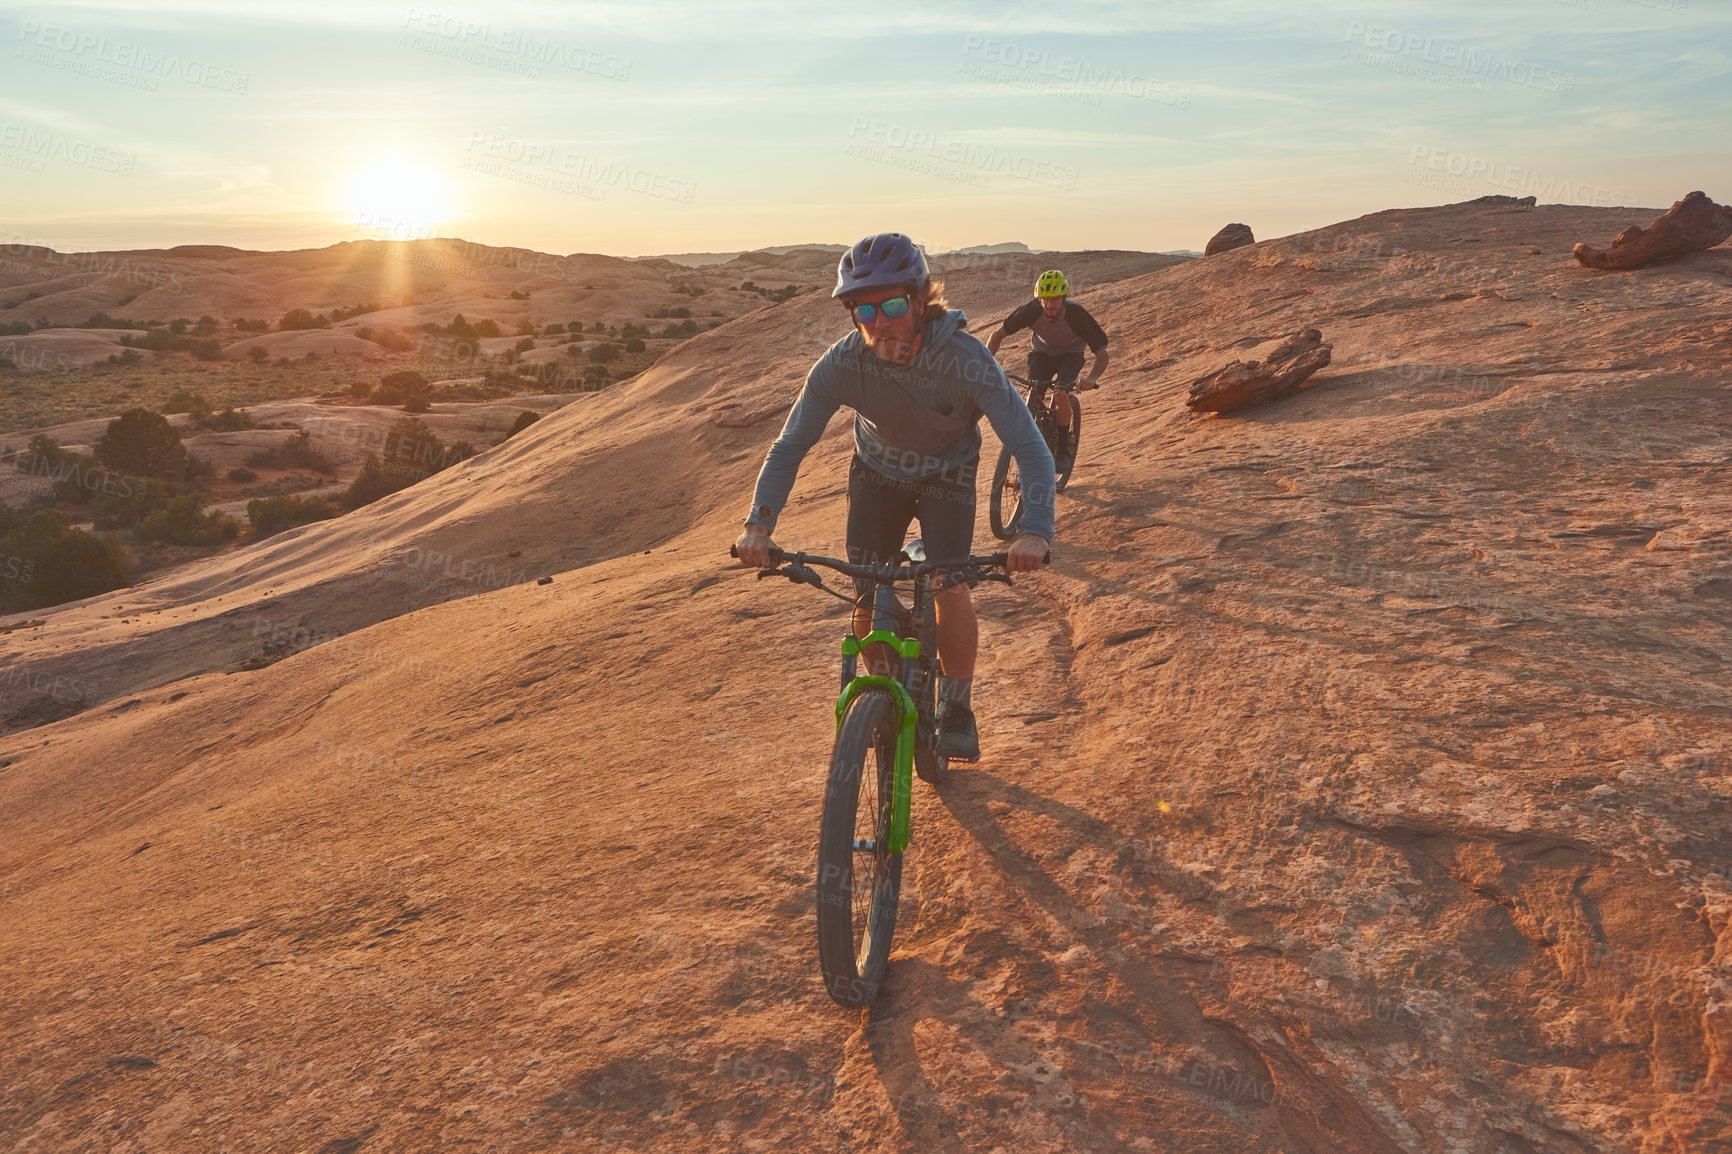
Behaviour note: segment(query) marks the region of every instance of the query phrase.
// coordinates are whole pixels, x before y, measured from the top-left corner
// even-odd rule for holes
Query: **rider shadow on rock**
[[[983,1149],[1016,1142],[1028,1132],[1024,1119],[1030,1112],[1068,1124],[1065,1129],[1084,1149],[1107,1150],[1119,1145],[1110,1130],[1088,1116],[1087,1108],[1057,1068],[1019,1033],[1013,1021],[980,1002],[942,967],[918,957],[897,957],[889,981],[873,1007],[863,1032],[879,1079],[904,1138],[917,1149]],[[953,1112],[944,1105],[943,1088],[928,1077],[916,1028],[926,1021],[942,1024],[955,1047],[949,1052],[930,1053],[927,1060],[951,1088],[950,1101],[963,1105],[967,1113]],[[981,1077],[981,1066],[989,1065],[996,1076]],[[922,1031],[928,1040],[939,1035],[937,1031]]]
[[[981,770],[954,778],[940,796],[943,804],[1016,890],[1027,896],[1088,951],[1092,965],[1107,970],[1118,998],[1115,1010],[1127,1029],[1141,1033],[1148,1052],[1167,1064],[1236,1071],[1280,1088],[1284,1105],[1269,1109],[1244,1103],[1264,1118],[1246,1127],[1245,1134],[1277,1134],[1306,1148],[1355,1151],[1379,1148],[1365,1139],[1382,1133],[1351,1093],[1314,1075],[1305,1057],[1277,1041],[1252,1007],[1229,1004],[1207,989],[1203,959],[1165,952],[1136,926],[1105,919],[1079,904],[1002,823],[993,811],[1037,814],[1054,822],[1073,843],[1092,845],[1120,859],[1131,852],[1132,839],[1101,819]],[[1227,1108],[1175,1083],[1160,1109],[1182,1104],[1212,1114],[1244,1114],[1237,1104]],[[1109,1086],[1078,1085],[1086,1094],[1107,1091],[1097,1110],[1115,1096]],[[896,981],[917,962],[897,959]],[[1073,996],[1086,1007],[1096,1000],[1081,990]],[[1243,1119],[1224,1122],[1217,1116],[1215,1126],[1244,1126]],[[1167,874],[1157,861],[1150,872]],[[1141,1113],[1154,1104],[1146,1097]]]

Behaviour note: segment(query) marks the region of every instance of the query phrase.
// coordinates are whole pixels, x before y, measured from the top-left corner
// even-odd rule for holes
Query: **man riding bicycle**
[[[966,315],[949,308],[918,247],[901,233],[868,235],[841,256],[834,296],[849,310],[856,330],[830,347],[815,364],[760,472],[751,511],[735,547],[743,566],[766,567],[772,531],[791,491],[801,462],[838,408],[845,404],[855,412],[855,447],[849,470],[848,559],[855,564],[892,564],[902,549],[908,526],[917,516],[928,562],[958,561],[971,556],[980,445],[979,421],[984,414],[1002,443],[1012,450],[1028,486],[1026,529],[1008,546],[1008,571],[1032,571],[1043,562],[1052,539],[1055,477],[1052,456],[1030,414],[985,346],[966,332]],[[936,753],[954,760],[973,761],[980,757],[970,692],[978,648],[978,624],[966,583],[946,589],[936,597],[940,680]],[[858,581],[853,630],[862,637],[873,628],[872,584]]]
[[[1076,381],[1080,391],[1098,388],[1098,378],[1108,365],[1107,336],[1092,316],[1079,304],[1068,300],[1069,281],[1060,270],[1047,270],[1036,281],[1035,298],[1013,311],[989,338],[986,348],[996,357],[1003,339],[1023,329],[1031,329],[1033,348],[1028,357],[1028,377],[1035,381]],[[1058,473],[1067,473],[1074,465],[1076,446],[1071,430],[1073,408],[1068,393],[1055,389],[1052,399],[1054,420],[1064,434],[1057,464]],[[1077,374],[1082,371],[1085,345],[1094,355],[1088,375],[1077,382]]]

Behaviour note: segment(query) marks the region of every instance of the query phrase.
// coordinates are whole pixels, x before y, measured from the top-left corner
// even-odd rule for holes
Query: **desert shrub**
[[[0,573],[11,579],[0,581],[0,605],[9,611],[38,608],[91,596],[131,584],[125,556],[114,541],[70,528],[71,518],[57,511],[43,510],[30,514],[0,506],[0,553],[5,554]]]
[[[204,414],[211,412],[211,406],[207,400],[199,395],[183,389],[175,392],[162,406],[160,411],[165,414]]]
[[[95,448],[96,459],[116,472],[168,479],[178,476],[185,470],[188,455],[177,431],[162,415],[140,407],[130,410],[110,422]]]
[[[154,478],[134,476],[122,476],[112,484],[107,484],[89,495],[89,508],[96,530],[113,530],[131,527],[144,518],[165,509],[174,492],[168,483]]]
[[[372,341],[389,351],[398,352],[412,351],[418,346],[415,338],[399,330],[387,327],[375,328],[359,328],[355,334],[362,339]]]
[[[345,510],[354,510],[408,486],[412,481],[386,472],[382,461],[375,454],[368,454],[361,470],[340,497],[339,502]]]
[[[255,539],[260,539],[299,525],[340,516],[342,510],[333,500],[324,497],[304,498],[291,495],[281,495],[250,500],[247,506],[247,514]]]
[[[215,318],[208,315],[202,315],[191,330],[194,336],[207,337],[215,333],[220,324]]]
[[[169,322],[169,331],[175,335],[180,335],[185,333],[190,326],[191,322],[189,318],[176,318]]]
[[[277,327],[280,331],[300,331],[328,327],[329,320],[322,316],[316,317],[306,308],[296,308],[286,313],[278,320]]]
[[[248,350],[246,355],[256,363],[261,364],[268,359],[269,355],[267,351],[263,347],[255,346]]]
[[[593,364],[603,364],[617,359],[620,353],[619,347],[609,342],[602,342],[589,350],[588,359]]]
[[[243,484],[258,480],[258,474],[253,470],[244,466],[240,466],[230,470],[227,474],[227,479],[231,482]]]
[[[643,352],[647,349],[645,343],[641,338],[633,337],[625,342],[624,348],[627,353],[638,353]]]
[[[265,332],[269,330],[269,322],[262,319],[237,318],[232,322],[235,330],[245,332]]]
[[[336,467],[327,456],[312,447],[310,434],[304,429],[291,435],[280,445],[271,449],[259,450],[249,454],[245,460],[246,465],[285,469],[292,468],[308,468],[322,474],[335,475]]]
[[[208,413],[196,419],[196,423],[202,428],[213,431],[236,431],[257,428],[257,424],[247,411],[228,408],[219,413]]]
[[[507,439],[526,429],[540,418],[540,414],[531,410],[521,411],[506,435]]]
[[[484,319],[474,324],[474,335],[478,338],[493,338],[502,335],[499,325],[491,319]]]
[[[533,336],[523,336],[515,345],[513,351],[517,353],[521,353],[532,350],[537,346]]]
[[[201,491],[194,491],[171,498],[163,510],[141,520],[133,528],[134,539],[143,542],[161,542],[184,546],[213,546],[235,538],[241,526],[236,519],[220,513],[201,511],[207,496]]]
[[[566,326],[562,323],[556,323],[547,324],[543,331],[544,335],[553,335],[566,333]]]
[[[404,411],[415,414],[424,413],[430,410],[430,399],[423,393],[411,393],[405,397],[402,407]]]
[[[400,370],[381,377],[380,385],[397,389],[404,393],[415,392],[426,392],[430,387],[430,383],[424,375],[414,370]]]

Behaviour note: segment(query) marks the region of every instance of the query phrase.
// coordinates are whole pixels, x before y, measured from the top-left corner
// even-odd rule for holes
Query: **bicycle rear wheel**
[[[817,866],[817,926],[820,963],[827,992],[840,1006],[857,1007],[872,1004],[886,972],[899,898],[902,855],[888,852],[897,726],[896,703],[883,691],[866,691],[852,700],[837,735],[825,798]]]

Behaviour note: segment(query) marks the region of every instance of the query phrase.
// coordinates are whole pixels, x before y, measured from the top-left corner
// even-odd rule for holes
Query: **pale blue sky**
[[[1195,249],[1230,219],[1271,237],[1391,207],[1450,202],[1501,190],[1554,202],[1666,206],[1694,188],[1731,200],[1732,0],[1456,0],[1445,3],[1232,0],[1210,3],[937,1],[859,6],[754,0],[469,4],[117,2],[0,5],[0,223],[6,237],[71,250],[220,243],[257,248],[308,247],[366,236],[449,235],[551,251],[633,254],[851,240],[867,232],[900,228],[933,249],[1018,239],[1040,248]]]

